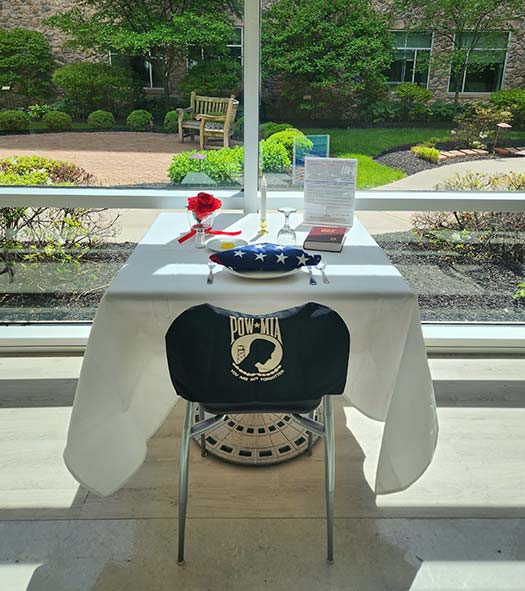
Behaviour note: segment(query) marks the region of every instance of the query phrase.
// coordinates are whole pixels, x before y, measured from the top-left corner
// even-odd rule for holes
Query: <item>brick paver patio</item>
[[[0,159],[14,155],[36,155],[73,162],[95,176],[97,185],[105,186],[168,182],[167,171],[173,155],[185,151],[198,148],[198,144],[190,142],[180,143],[176,134],[125,132],[72,132],[60,133],[0,136]]]

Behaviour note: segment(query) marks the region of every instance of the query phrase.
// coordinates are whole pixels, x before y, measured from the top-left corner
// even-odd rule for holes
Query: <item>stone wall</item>
[[[78,5],[75,0],[0,0],[0,27],[9,29],[18,27],[36,30],[42,32],[50,43],[58,65],[86,59],[86,55],[63,47],[64,36],[55,29],[43,25],[43,20],[57,13],[66,11]]]
[[[63,12],[77,5],[76,0],[0,0],[0,26],[7,28],[21,27],[41,31],[50,42],[58,65],[88,59],[84,54],[63,47],[64,38],[59,32],[42,24],[44,19],[58,12]],[[508,54],[504,82],[504,88],[525,87],[525,22],[518,21],[513,23],[517,30],[512,33]],[[448,73],[441,71],[437,68],[433,68],[430,73],[429,86],[436,98],[452,98],[448,91]],[[391,17],[393,29],[404,29],[403,16],[392,14],[392,0],[372,0],[376,9]],[[434,41],[433,52],[446,51],[449,43],[445,40],[435,36]],[[262,0],[263,10],[278,0]]]

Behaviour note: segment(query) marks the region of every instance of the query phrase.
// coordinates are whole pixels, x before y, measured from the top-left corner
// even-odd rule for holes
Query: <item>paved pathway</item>
[[[521,158],[513,157],[515,158],[494,158],[464,162],[459,162],[426,170],[377,188],[375,190],[434,190],[436,184],[453,176],[457,173],[465,173],[469,171],[491,174],[504,173],[512,171],[519,173],[525,173],[525,157]]]
[[[197,144],[189,142],[181,144],[175,134],[169,134],[129,132],[72,132],[64,133],[0,136],[0,159],[14,154],[25,155],[37,154],[41,156],[73,162],[95,176],[97,185],[106,186],[142,183],[157,183],[168,182],[167,171],[173,155],[180,152],[198,148]]]

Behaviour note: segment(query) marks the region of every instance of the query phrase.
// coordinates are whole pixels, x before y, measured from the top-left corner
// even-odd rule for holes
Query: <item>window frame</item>
[[[143,59],[146,66],[146,69],[148,73],[149,82],[149,86],[143,86],[142,88],[146,90],[162,90],[162,86],[154,86],[153,83],[154,78],[153,75],[153,65],[151,61],[144,58],[140,58]],[[112,62],[112,57],[120,55],[116,52],[110,50],[108,51],[109,59],[109,66],[113,65]],[[157,58],[151,58],[154,59],[159,59]],[[139,57],[141,56],[136,56]]]
[[[499,48],[476,48],[472,49],[472,52],[479,51],[484,51],[505,52],[505,57],[503,61],[503,68],[501,78],[500,87],[490,91],[464,91],[468,69],[468,59],[467,62],[467,66],[463,74],[463,78],[459,94],[462,96],[486,96],[503,89],[505,84],[505,79],[512,33],[511,31],[492,31],[487,34],[502,33],[507,34],[507,41],[505,49]],[[449,71],[447,90],[447,94],[451,96],[455,94],[451,89],[452,77],[452,65]]]
[[[195,193],[195,189],[148,189],[44,187],[0,187],[0,207],[46,207],[103,207],[119,209],[183,209],[189,196]],[[258,149],[260,70],[260,0],[245,0],[244,39],[245,150],[244,193],[221,190],[214,192],[223,202],[225,209],[243,210],[246,214],[256,212],[259,204],[258,179]],[[498,211],[525,212],[525,192],[484,192],[391,191],[370,190],[356,192],[356,211]],[[524,353],[525,349],[525,324],[445,323],[425,323],[423,327],[427,346],[444,350],[505,351]],[[81,351],[87,339],[90,323],[51,322],[47,323],[0,323],[0,351],[15,350],[63,351],[71,347]],[[268,191],[268,209],[288,206],[300,208],[304,196],[302,191]]]
[[[397,47],[396,43],[395,52],[404,50],[409,51],[414,51],[414,65],[411,83],[417,84],[423,88],[428,89],[430,80],[430,61],[431,61],[434,43],[434,31],[417,31],[399,29],[389,31],[393,34],[400,33],[406,34],[413,33],[427,34],[430,35],[430,47]],[[426,81],[425,85],[418,84],[414,79],[415,79],[418,57],[419,52],[428,52],[429,62]],[[407,81],[404,80],[396,81],[387,81],[391,91],[395,91],[396,86]],[[404,69],[402,78],[404,78]],[[406,64],[402,66],[405,68]]]

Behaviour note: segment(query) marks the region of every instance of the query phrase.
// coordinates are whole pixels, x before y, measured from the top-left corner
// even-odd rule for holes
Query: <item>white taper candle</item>
[[[261,221],[266,221],[267,217],[267,182],[265,177],[263,174],[260,185],[261,199],[261,204],[260,211]]]

